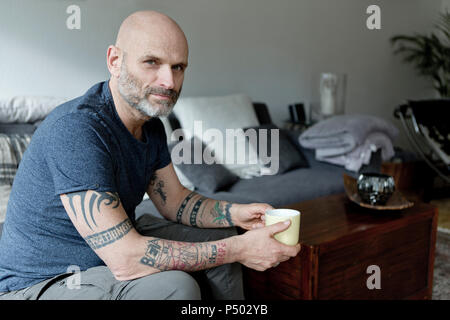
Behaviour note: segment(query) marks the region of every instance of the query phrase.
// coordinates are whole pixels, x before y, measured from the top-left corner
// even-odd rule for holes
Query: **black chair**
[[[450,99],[431,99],[429,100],[411,100],[397,107],[394,112],[394,116],[400,120],[407,136],[410,142],[421,157],[428,165],[445,183],[450,184]]]

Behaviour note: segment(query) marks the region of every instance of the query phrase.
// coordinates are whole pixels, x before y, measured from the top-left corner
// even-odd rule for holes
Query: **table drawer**
[[[432,219],[404,226],[398,229],[381,232],[375,235],[371,234],[345,246],[336,244],[336,248],[327,244],[323,251],[319,248],[318,256],[317,282],[313,296],[319,299],[401,299],[412,296],[425,289],[428,285],[428,273],[432,235]],[[373,275],[373,271],[368,273],[368,268],[372,265],[378,266],[380,270],[380,280],[381,289],[374,289],[370,290],[367,286],[367,279]]]

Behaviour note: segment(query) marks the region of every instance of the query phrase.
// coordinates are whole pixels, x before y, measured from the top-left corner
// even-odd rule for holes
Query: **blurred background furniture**
[[[424,192],[424,200],[429,201],[433,198],[448,197],[450,194],[450,99],[432,99],[430,100],[422,100],[410,101],[397,107],[394,112],[394,116],[400,120],[408,138],[417,153],[430,169],[429,173],[429,178],[421,181],[427,181]],[[435,185],[436,178],[442,182],[440,186]]]

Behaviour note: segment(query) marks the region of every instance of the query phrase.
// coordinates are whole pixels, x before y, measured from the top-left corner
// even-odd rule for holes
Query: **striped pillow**
[[[31,140],[31,134],[0,134],[0,184],[8,184],[12,185],[14,178],[23,155]]]

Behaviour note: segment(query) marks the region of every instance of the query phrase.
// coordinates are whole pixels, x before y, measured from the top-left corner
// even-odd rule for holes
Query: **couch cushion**
[[[44,119],[54,108],[70,99],[67,98],[39,96],[15,96],[13,97],[0,99],[0,122],[5,123],[32,123]]]
[[[256,177],[250,180],[240,180],[228,190],[229,193],[247,197],[256,201],[268,203],[275,207],[286,205],[297,202],[310,200],[315,198],[345,191],[343,183],[343,172],[355,177],[355,173],[347,171],[344,167],[334,165],[317,161],[313,150],[306,149],[302,149],[303,153],[309,164],[309,168],[298,168],[280,175]]]
[[[241,94],[236,94],[219,97],[192,97],[179,99],[173,111],[181,126],[185,132],[185,136],[189,138],[195,135],[199,138],[214,151],[216,156],[226,168],[233,172],[241,178],[248,178],[252,176],[260,174],[260,166],[257,161],[256,150],[249,149],[245,144],[246,140],[242,131],[236,130],[260,125],[251,100],[247,95]],[[233,144],[237,150],[248,149],[248,155],[241,152],[235,153],[233,158],[238,157],[237,160],[226,158],[232,156],[231,150],[226,150],[225,138],[227,129],[232,129],[235,134],[232,138],[235,142]],[[217,135],[220,135],[221,143],[215,139]],[[197,124],[196,121],[202,121]],[[209,135],[205,133],[208,131]]]
[[[249,129],[254,129],[256,134],[256,139],[251,139],[249,134],[247,137],[250,141],[251,144],[255,144],[254,148],[256,149],[260,160],[267,169],[272,169],[270,174],[282,174],[293,169],[303,167],[308,167],[309,165],[306,159],[299,148],[296,147],[285,130],[279,128],[273,124],[267,124],[244,129],[247,134]],[[272,135],[271,130],[275,129],[278,130],[279,137],[278,144],[278,154],[272,153],[271,147],[272,145]],[[261,153],[261,146],[262,140],[261,134],[266,134],[267,139],[264,141],[266,142],[265,151]],[[265,163],[269,160],[273,160],[276,156],[278,159],[278,167],[271,162]],[[267,160],[263,158],[267,156]]]
[[[195,137],[176,143],[170,143],[169,148],[174,166],[183,173],[184,176],[200,191],[204,191],[212,193],[228,187],[237,181],[239,177],[231,172],[222,165],[217,163],[208,164],[204,162],[203,155],[207,148],[200,140]],[[194,161],[195,142],[201,147],[201,154],[197,156],[201,159],[201,163],[197,164]],[[183,154],[186,150],[190,150],[190,156],[187,160],[188,163],[184,163]],[[216,161],[213,157],[212,161]]]
[[[342,173],[346,171],[339,167],[334,169],[328,168],[301,168],[293,170],[281,175],[257,177],[250,180],[241,180],[232,187],[229,191],[235,194],[240,194],[258,201],[268,203],[275,207],[286,205],[336,193],[344,192]]]
[[[202,129],[205,130],[213,128],[219,130],[224,133],[226,129],[232,129],[243,128],[253,126],[257,126],[259,123],[257,119],[251,99],[247,96],[243,94],[230,95],[219,97],[192,97],[179,99],[173,111],[180,123],[182,128],[194,135],[194,121],[202,121]]]

